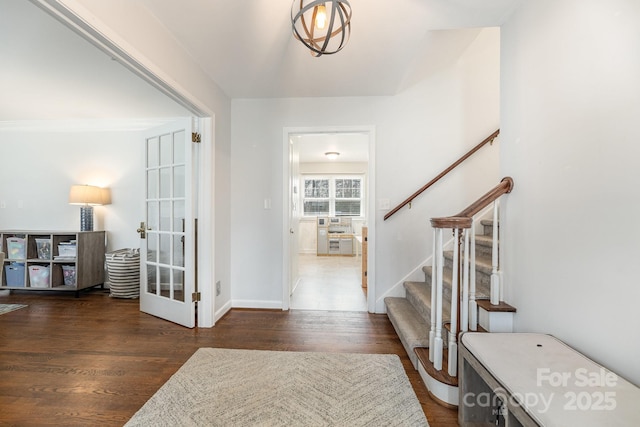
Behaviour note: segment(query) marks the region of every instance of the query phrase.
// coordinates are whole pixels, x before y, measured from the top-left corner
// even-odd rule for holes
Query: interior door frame
[[[367,196],[368,255],[368,266],[367,277],[368,281],[367,292],[367,302],[368,312],[375,313],[376,290],[375,271],[375,211],[375,126],[353,125],[355,126],[328,126],[306,127],[283,127],[283,173],[282,178],[283,200],[283,225],[282,230],[283,258],[282,275],[283,279],[282,288],[282,310],[290,310],[290,297],[289,290],[291,286],[290,267],[292,257],[299,254],[293,254],[289,240],[291,223],[289,223],[290,213],[294,195],[290,192],[289,181],[292,167],[291,162],[291,147],[290,140],[293,135],[309,133],[363,133],[368,135],[368,154],[367,185],[365,189]]]
[[[57,0],[29,0],[102,51],[111,56],[136,75],[185,108],[200,119],[200,128],[196,131],[201,134],[201,152],[198,178],[199,182],[197,211],[198,225],[198,241],[197,256],[198,268],[196,278],[201,298],[198,304],[197,327],[213,327],[215,323],[215,267],[213,262],[215,254],[214,202],[215,198],[214,174],[213,165],[215,165],[215,113],[202,101],[165,75],[162,70],[130,46],[123,44],[120,36],[107,26],[95,21],[90,21],[77,11]]]

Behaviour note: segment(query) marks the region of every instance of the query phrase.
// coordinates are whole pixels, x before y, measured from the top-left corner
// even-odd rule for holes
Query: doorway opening
[[[367,311],[367,289],[361,286],[362,263],[359,256],[318,256],[314,254],[298,254],[298,260],[300,279],[291,296],[291,309],[342,311]]]
[[[285,179],[287,192],[285,254],[285,281],[284,308],[344,311],[373,311],[374,282],[368,273],[367,281],[363,281],[362,231],[364,226],[368,231],[373,224],[372,196],[374,185],[374,170],[373,153],[374,135],[373,128],[361,128],[333,129],[285,129],[285,137],[288,168]],[[366,270],[372,270],[373,250],[369,250],[365,260]]]

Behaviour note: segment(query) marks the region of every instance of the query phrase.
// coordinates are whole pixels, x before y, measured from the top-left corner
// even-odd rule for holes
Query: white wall
[[[144,164],[143,136],[136,132],[0,132],[0,158],[4,160],[0,171],[0,229],[71,231],[80,229],[79,206],[69,205],[68,200],[70,186],[74,184],[88,184],[111,188],[112,204],[94,208],[95,218],[94,229],[107,231],[108,251],[128,247],[139,248],[139,237],[135,230],[144,218],[144,174],[142,168]]]
[[[640,3],[636,0],[540,0],[524,3],[518,11],[502,28],[502,121],[501,166],[503,174],[514,176],[515,186],[508,199],[502,224],[505,278],[509,300],[518,310],[515,326],[518,331],[532,331],[552,334],[636,384],[640,384],[640,342],[638,328],[640,321],[638,275],[636,269],[640,255],[640,230],[635,223],[640,216],[640,129],[637,122],[640,116]]]
[[[305,127],[374,125],[376,133],[376,200],[388,198],[393,207],[440,172],[465,152],[499,127],[499,30],[482,30],[459,60],[441,68],[416,85],[393,97],[290,99],[240,99],[232,101],[231,262],[232,300],[235,305],[258,307],[282,307],[283,168],[282,133],[284,127]],[[498,182],[498,149],[485,147],[463,170],[454,173],[415,202],[412,210],[404,210],[386,222],[381,221],[386,211],[372,212],[369,220],[376,223],[376,311],[383,311],[382,297],[409,272],[426,259],[431,249],[429,217],[454,214]],[[471,184],[463,189],[465,174],[472,174]],[[265,198],[271,198],[273,209],[264,210]]]

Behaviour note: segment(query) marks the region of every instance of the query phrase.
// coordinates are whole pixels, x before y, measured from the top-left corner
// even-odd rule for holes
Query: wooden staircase
[[[388,316],[414,366],[420,373],[431,395],[439,402],[448,407],[457,406],[457,377],[447,374],[447,351],[444,351],[443,369],[437,370],[429,360],[429,336],[432,305],[431,298],[432,266],[422,267],[426,280],[419,282],[404,282],[405,298],[387,297],[385,301]],[[475,237],[476,265],[476,299],[478,303],[478,330],[492,332],[496,330],[502,332],[511,325],[510,319],[516,309],[503,302],[498,305],[493,305],[489,302],[492,268],[493,234],[493,220],[480,220],[480,231]],[[444,251],[443,296],[443,310],[442,314],[443,330],[449,333],[450,318],[453,251]],[[499,313],[497,321],[494,313]],[[445,337],[445,345],[449,340]]]
[[[497,185],[457,214],[452,216],[430,219],[434,231],[432,265],[423,267],[425,281],[404,283],[405,298],[389,297],[384,299],[389,318],[414,366],[419,372],[432,396],[446,406],[458,406],[457,361],[460,333],[485,329],[489,332],[504,332],[512,330],[514,308],[501,301],[501,289],[497,243],[498,234],[493,225],[498,223],[500,198],[512,191],[514,185],[513,178],[506,176]],[[402,209],[457,167],[485,145],[493,143],[500,133],[499,128],[384,216],[385,221]],[[473,236],[477,219],[493,203],[493,221],[481,221],[482,232]],[[446,252],[445,230],[453,232],[453,251]]]

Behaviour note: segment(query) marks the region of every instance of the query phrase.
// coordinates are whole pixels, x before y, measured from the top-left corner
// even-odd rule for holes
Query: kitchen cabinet
[[[354,255],[353,246],[353,235],[343,235],[341,236],[340,237],[340,254],[343,255]]]

